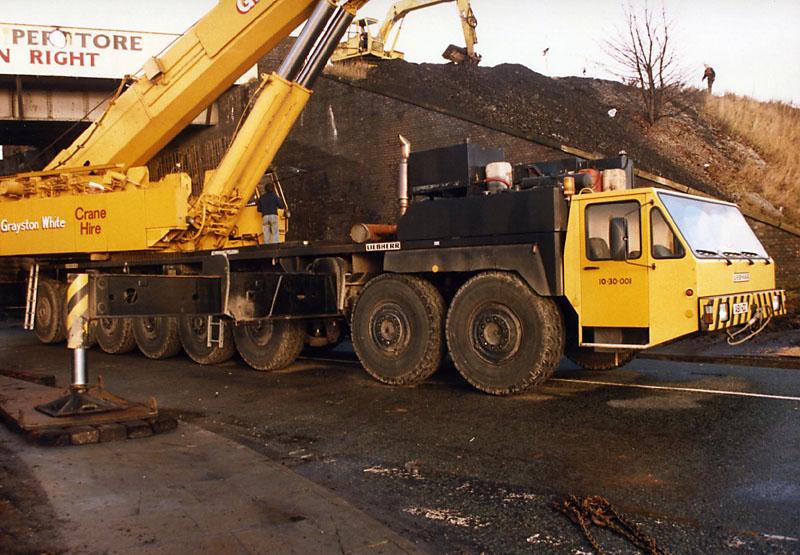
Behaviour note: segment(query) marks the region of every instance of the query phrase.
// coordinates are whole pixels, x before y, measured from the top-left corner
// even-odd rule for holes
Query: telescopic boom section
[[[144,74],[116,99],[102,117],[79,136],[73,144],[58,154],[45,169],[50,170],[71,167],[119,164],[126,168],[145,164],[250,67],[308,18],[316,0],[220,0],[219,4],[201,19],[162,54],[145,63]]]
[[[215,171],[209,173],[200,196],[190,209],[188,221],[193,229],[176,239],[182,249],[199,250],[222,247],[230,235],[243,208],[254,193],[258,184],[310,97],[312,87],[359,8],[364,4],[367,0],[350,1],[338,7],[329,0],[320,0],[279,70],[264,79],[259,89],[251,111],[234,138],[228,150]]]

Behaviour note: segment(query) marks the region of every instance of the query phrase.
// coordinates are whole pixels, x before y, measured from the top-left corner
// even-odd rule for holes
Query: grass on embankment
[[[733,134],[737,135],[752,145],[759,153],[766,163],[747,162],[742,169],[742,176],[752,183],[755,190],[766,193],[766,196],[795,214],[800,213],[800,109],[786,103],[775,101],[763,102],[744,96],[728,94],[722,96],[707,96],[705,106],[708,113],[723,123]]]

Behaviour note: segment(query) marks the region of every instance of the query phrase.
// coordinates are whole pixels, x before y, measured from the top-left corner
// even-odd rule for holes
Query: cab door
[[[579,318],[581,327],[581,343],[585,345],[598,344],[646,344],[649,321],[648,273],[650,265],[648,244],[649,238],[642,231],[642,208],[646,195],[627,195],[616,199],[587,201],[582,212],[580,267],[581,297]]]

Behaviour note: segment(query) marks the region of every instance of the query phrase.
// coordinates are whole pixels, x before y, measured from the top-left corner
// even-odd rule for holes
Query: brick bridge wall
[[[413,150],[421,150],[468,141],[505,150],[506,158],[513,163],[566,157],[561,151],[454,117],[361,89],[339,81],[323,77],[316,83],[314,95],[275,159],[292,213],[288,240],[345,240],[353,223],[394,223],[397,217],[396,186],[400,154],[399,133],[411,140]],[[195,192],[199,191],[203,171],[215,167],[223,155],[249,96],[253,89],[252,85],[232,88],[220,98],[220,123],[211,129],[188,129],[163,150],[150,164],[151,173],[155,178],[180,168],[192,176]],[[762,223],[751,221],[753,227],[778,265],[778,280],[781,287],[800,288],[800,237]],[[263,71],[275,65],[275,57],[267,57],[259,68]]]

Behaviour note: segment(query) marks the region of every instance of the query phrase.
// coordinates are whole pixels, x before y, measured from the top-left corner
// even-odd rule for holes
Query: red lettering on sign
[[[88,222],[81,222],[80,227],[80,235],[97,235],[101,233],[102,229],[100,225],[96,225]]]
[[[87,46],[87,39],[91,37],[92,36],[88,33],[80,32],[76,32],[75,35],[76,36],[80,38],[82,48],[86,48]]]
[[[0,49],[0,59],[7,63],[10,63],[10,48],[6,48],[5,50]]]
[[[99,53],[58,51],[54,52],[47,50],[30,49],[30,64],[70,66],[84,66],[95,67]]]

